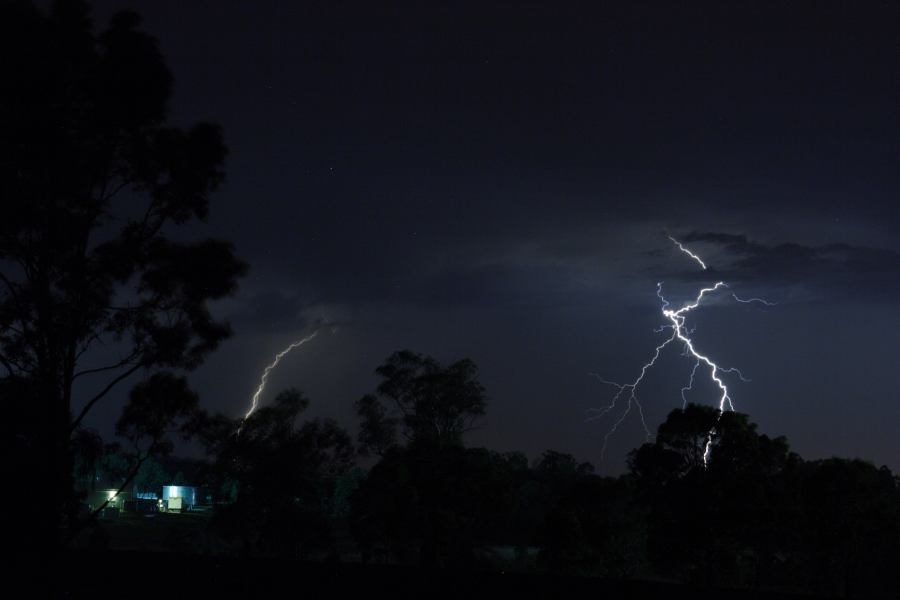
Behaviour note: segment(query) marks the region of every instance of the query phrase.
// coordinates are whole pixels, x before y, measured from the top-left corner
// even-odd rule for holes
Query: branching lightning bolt
[[[276,354],[272,363],[266,366],[260,378],[259,384],[251,399],[251,404],[250,408],[243,418],[242,422],[251,416],[258,406],[260,398],[265,388],[269,376],[272,370],[278,365],[282,358],[293,350],[305,344],[315,338],[318,333],[318,329],[308,336],[299,340],[293,342],[281,351]]]
[[[767,301],[763,299],[759,298],[754,298],[744,299],[737,296],[736,294],[732,293],[732,297],[738,302],[745,303],[752,303],[757,302],[769,307],[776,306],[777,303]]]
[[[700,306],[705,296],[729,287],[724,282],[720,281],[709,287],[702,288],[694,300],[677,309],[670,308],[671,304],[663,295],[661,282],[657,284],[657,295],[661,302],[661,309],[667,323],[654,330],[657,334],[671,328],[672,334],[656,347],[651,358],[643,365],[637,378],[630,383],[622,384],[604,379],[595,375],[602,383],[615,387],[616,391],[609,405],[598,409],[591,409],[591,419],[599,419],[617,408],[620,400],[625,399],[625,408],[604,437],[601,456],[604,456],[609,439],[631,412],[633,406],[637,407],[647,440],[653,437],[646,423],[642,406],[638,399],[637,390],[650,368],[654,366],[663,350],[673,342],[680,342],[683,347],[683,355],[694,358],[694,363],[688,384],[680,389],[683,407],[687,405],[687,392],[692,390],[697,372],[701,365],[708,367],[710,379],[715,383],[721,393],[718,399],[718,421],[725,410],[733,411],[734,407],[726,383],[720,375],[727,374],[736,374],[741,381],[748,381],[738,369],[733,367],[721,367],[706,356],[697,351],[691,338],[693,330],[686,327],[686,320],[689,313]],[[674,238],[669,236],[670,240],[683,252],[693,259],[706,271],[707,267],[703,261]],[[708,464],[715,428],[714,426],[707,434],[703,457],[704,465]],[[731,292],[733,299],[742,303],[760,303],[766,306],[776,305],[760,298],[744,299]]]
[[[692,390],[695,376],[696,372],[700,365],[700,361],[701,360],[697,359],[692,369],[689,381],[687,385],[681,388],[681,397],[683,401],[682,405],[682,409],[686,408],[687,404],[687,400],[686,393]]]

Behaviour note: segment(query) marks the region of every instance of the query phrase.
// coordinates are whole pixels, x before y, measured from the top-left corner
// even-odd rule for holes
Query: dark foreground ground
[[[295,597],[307,599],[348,597],[363,599],[388,598],[553,598],[628,599],[632,598],[673,599],[810,599],[810,596],[747,591],[709,589],[655,582],[617,581],[589,578],[493,573],[472,573],[429,570],[420,568],[340,563],[316,563],[207,557],[167,553],[108,551],[104,552],[74,551],[62,557],[59,565],[27,577],[26,597],[91,598],[150,598],[170,600],[176,598],[270,598]]]

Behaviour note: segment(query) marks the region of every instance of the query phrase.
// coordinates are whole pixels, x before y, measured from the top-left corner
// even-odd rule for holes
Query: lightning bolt
[[[690,378],[688,384],[680,389],[681,397],[683,401],[682,405],[682,409],[685,409],[687,405],[687,399],[685,394],[692,390],[695,376],[696,372],[700,365],[700,361],[701,360],[697,359],[691,372]]]
[[[678,248],[680,250],[686,254],[694,260],[701,266],[703,270],[708,269],[706,265],[699,256],[693,253],[685,247],[672,236],[667,236]]]
[[[695,359],[688,384],[680,389],[683,406],[687,404],[687,393],[692,390],[697,372],[702,365],[709,369],[709,378],[719,388],[717,424],[725,410],[733,411],[734,407],[723,374],[736,374],[740,381],[749,381],[737,368],[720,366],[711,359],[697,350],[691,338],[694,330],[686,328],[686,321],[689,314],[700,306],[706,296],[728,288],[726,283],[719,281],[709,287],[700,289],[695,299],[675,310],[663,294],[661,281],[657,285],[657,295],[661,303],[661,312],[667,323],[655,329],[656,334],[670,329],[672,334],[656,347],[651,357],[642,367],[638,376],[634,381],[624,384],[606,380],[593,373],[602,383],[613,386],[616,390],[609,405],[598,409],[591,409],[591,420],[599,419],[617,408],[623,399],[626,407],[605,435],[600,457],[604,457],[609,440],[636,405],[642,426],[648,442],[653,436],[646,424],[642,406],[638,399],[637,391],[646,374],[656,363],[664,349],[674,342],[680,343],[683,348],[682,354]],[[683,252],[693,259],[706,271],[707,267],[703,261],[674,238],[669,236],[670,240]],[[715,425],[707,434],[703,457],[704,465],[708,464],[715,429]],[[760,303],[766,306],[776,305],[761,298],[742,298],[731,292],[733,299],[741,303]]]
[[[259,384],[251,399],[251,404],[250,408],[244,416],[242,420],[242,424],[257,409],[260,398],[265,388],[269,376],[272,370],[278,365],[282,358],[293,350],[305,344],[315,338],[318,333],[318,329],[308,336],[299,340],[293,342],[281,351],[276,354],[272,363],[266,366],[260,378]]]
[[[767,301],[763,299],[759,298],[754,298],[744,299],[737,296],[736,294],[732,293],[732,297],[738,302],[745,303],[750,303],[757,302],[769,307],[777,306],[777,303]]]

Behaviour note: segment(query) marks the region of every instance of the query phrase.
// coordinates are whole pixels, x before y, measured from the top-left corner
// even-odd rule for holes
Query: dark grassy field
[[[73,545],[77,550],[100,547],[116,551],[167,552],[210,555],[231,553],[232,548],[224,544],[219,538],[209,535],[211,513],[156,513],[149,515],[130,513],[122,513],[118,518],[100,521],[98,528],[86,529],[77,537]]]
[[[435,570],[412,567],[366,565],[346,563],[319,563],[273,560],[252,560],[165,553],[110,551],[105,552],[73,551],[66,555],[53,578],[36,582],[39,587],[49,586],[52,597],[72,598],[128,597],[133,598],[204,598],[227,597],[259,598],[268,597],[334,598],[339,597],[376,598],[591,598],[717,599],[799,599],[812,597],[755,591],[706,589],[667,583],[639,581],[616,581],[593,578]]]
[[[628,598],[689,599],[808,599],[812,596],[752,590],[705,589],[666,582],[608,580],[585,577],[564,577],[497,570],[453,571],[394,565],[364,565],[357,562],[242,559],[234,557],[235,549],[208,534],[209,514],[157,514],[151,517],[126,513],[116,519],[102,522],[99,530],[83,532],[70,551],[50,567],[27,568],[26,587],[34,597],[93,598],[110,596],[136,598],[294,597],[313,598],[355,597],[360,598]]]

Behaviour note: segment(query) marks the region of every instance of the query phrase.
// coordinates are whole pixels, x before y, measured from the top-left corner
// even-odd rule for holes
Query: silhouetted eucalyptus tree
[[[206,435],[207,446],[214,455],[217,475],[233,492],[232,501],[217,511],[217,524],[226,537],[240,540],[246,553],[295,557],[326,550],[330,541],[331,520],[337,482],[350,468],[355,455],[351,437],[333,421],[316,419],[299,424],[298,419],[310,402],[297,390],[287,390],[280,393],[270,405],[260,408],[242,423],[239,431],[237,422],[218,417],[212,419]]]
[[[381,458],[351,498],[353,508],[352,527],[367,559],[386,554],[397,560],[447,565],[472,564],[476,548],[489,541],[509,541],[508,518],[512,510],[517,466],[526,461],[518,456],[504,456],[482,449],[463,448],[463,435],[484,414],[487,401],[484,388],[477,380],[477,368],[471,360],[463,359],[445,367],[433,358],[402,350],[391,355],[375,372],[383,378],[375,395],[367,395],[356,403],[361,421],[359,440],[362,452],[377,453]]]
[[[27,382],[26,391],[12,400],[28,404],[18,432],[33,449],[41,448],[43,459],[33,466],[57,482],[44,496],[58,503],[45,507],[64,519],[61,501],[71,497],[70,437],[91,409],[131,374],[161,368],[192,369],[229,334],[228,324],[212,318],[206,302],[231,294],[245,268],[226,241],[208,240],[189,242],[174,229],[207,215],[209,193],[221,182],[226,151],[218,126],[201,123],[185,131],[165,125],[172,79],[153,38],[138,30],[140,18],[130,11],[114,16],[108,30],[98,35],[92,31],[86,4],[78,1],[54,2],[46,16],[27,1],[0,4],[0,52],[5,70],[0,82],[0,193],[5,211],[0,222],[0,359],[6,378]],[[100,343],[119,351],[119,356],[102,365],[94,350]]]
[[[361,418],[360,444],[364,452],[383,453],[396,442],[397,426],[401,425],[400,432],[408,442],[441,446],[462,444],[462,435],[472,427],[477,419],[484,415],[487,401],[484,388],[477,380],[477,366],[469,359],[459,360],[445,367],[433,358],[405,350],[393,353],[375,372],[384,379],[377,389],[377,396],[368,395],[357,401],[357,411]]]
[[[801,509],[798,513],[799,537],[805,542],[800,548],[804,555],[801,564],[805,569],[811,589],[816,592],[850,598],[900,597],[900,579],[896,570],[900,564],[900,482],[886,466],[879,467],[861,460],[832,458],[805,464],[799,479]]]
[[[673,410],[659,427],[656,440],[632,452],[629,465],[635,478],[638,495],[648,508],[648,548],[651,559],[660,571],[701,582],[753,585],[763,580],[775,555],[789,547],[788,523],[795,516],[788,484],[799,458],[790,452],[786,439],[759,434],[746,415],[734,412],[719,413],[714,407],[689,404],[686,408]],[[714,429],[708,465],[703,463],[703,452],[710,429]]]

